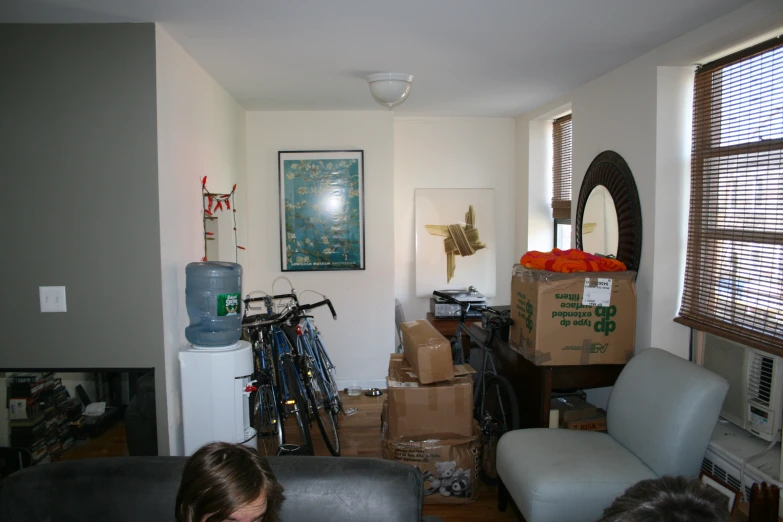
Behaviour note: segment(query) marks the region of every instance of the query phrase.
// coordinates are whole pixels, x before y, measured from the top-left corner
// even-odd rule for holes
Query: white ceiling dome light
[[[372,96],[378,103],[386,107],[390,110],[406,100],[410,92],[412,83],[414,76],[406,73],[376,73],[368,76],[366,79],[369,85]]]

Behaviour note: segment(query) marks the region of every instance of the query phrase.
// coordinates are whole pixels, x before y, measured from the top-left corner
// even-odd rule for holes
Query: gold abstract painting
[[[491,296],[495,294],[495,282],[496,262],[495,249],[494,189],[416,189],[415,194],[416,245],[416,288],[418,296],[428,296],[434,290],[465,288],[475,285],[483,294]]]

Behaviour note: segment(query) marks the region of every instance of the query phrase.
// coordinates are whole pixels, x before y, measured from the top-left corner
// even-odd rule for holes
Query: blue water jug
[[[225,262],[194,262],[186,266],[186,305],[190,323],[185,330],[185,335],[188,341],[197,347],[210,347],[231,346],[241,338],[241,284],[242,268],[240,264]]]

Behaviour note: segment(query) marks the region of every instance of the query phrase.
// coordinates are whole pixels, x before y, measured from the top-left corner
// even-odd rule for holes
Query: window
[[[783,40],[774,39],[700,67],[695,78],[690,213],[684,291],[677,322],[783,356]]]
[[[570,248],[571,234],[572,157],[572,118],[570,114],[557,119],[553,123],[553,187],[552,206],[554,222],[554,247],[562,249]]]

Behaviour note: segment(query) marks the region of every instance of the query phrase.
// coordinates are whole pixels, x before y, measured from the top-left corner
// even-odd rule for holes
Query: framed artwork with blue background
[[[363,150],[344,150],[340,151],[279,151],[281,241],[281,267],[284,272],[301,271],[365,270],[363,179]]]

